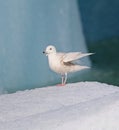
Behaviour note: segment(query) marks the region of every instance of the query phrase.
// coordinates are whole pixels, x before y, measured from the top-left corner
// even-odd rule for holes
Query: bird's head
[[[56,53],[56,48],[54,46],[50,45],[48,46],[47,46],[45,51],[43,51],[44,55],[45,53],[47,57],[49,54]]]

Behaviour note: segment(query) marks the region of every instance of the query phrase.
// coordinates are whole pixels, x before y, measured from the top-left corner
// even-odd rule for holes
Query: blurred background
[[[91,75],[86,79],[89,79],[107,83],[110,84],[117,85],[118,87],[119,83],[119,57],[118,59],[119,53],[119,8],[119,1],[117,0],[96,0],[98,1],[93,0],[87,1],[89,0],[82,1],[84,0],[78,0],[79,9],[81,14],[81,18],[83,26],[83,31],[87,45],[89,51],[91,52],[95,52],[95,55],[91,57],[90,56],[92,63],[92,68],[90,73]]]
[[[119,10],[119,1],[117,0],[76,0],[35,0],[13,0],[9,1],[8,0],[4,1],[0,1],[0,93],[10,93],[22,90],[42,87],[56,84],[61,81],[60,77],[49,69],[47,58],[42,53],[46,46],[50,44],[55,45],[58,51],[63,51],[67,52],[72,51],[90,52],[95,53],[94,55],[81,59],[80,63],[82,64],[91,66],[91,69],[83,71],[68,75],[69,79],[68,80],[69,83],[73,82],[88,81],[97,81],[101,82],[115,85],[119,86],[119,57],[118,59],[119,51]]]

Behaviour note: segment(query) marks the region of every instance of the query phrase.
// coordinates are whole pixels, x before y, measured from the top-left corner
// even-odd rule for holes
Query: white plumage
[[[62,84],[60,85],[65,85],[67,80],[67,73],[72,72],[79,71],[83,69],[90,68],[86,66],[81,66],[77,64],[73,63],[73,61],[77,60],[83,57],[94,54],[92,53],[86,53],[76,52],[64,53],[56,52],[56,48],[54,46],[50,45],[48,46],[47,46],[45,51],[42,53],[45,53],[48,57],[49,65],[50,67],[53,71],[62,75]]]

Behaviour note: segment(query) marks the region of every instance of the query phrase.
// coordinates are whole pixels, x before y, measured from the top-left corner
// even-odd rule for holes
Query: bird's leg
[[[62,82],[61,86],[64,86],[66,84],[67,78],[67,73],[63,74],[62,75]]]
[[[60,84],[57,85],[59,86],[64,86],[66,82],[67,78],[67,74],[61,74],[62,83]]]
[[[62,77],[62,86],[64,83],[64,76],[63,73],[61,79]]]
[[[65,73],[64,76],[64,80],[63,84],[65,85],[67,80],[67,73]]]

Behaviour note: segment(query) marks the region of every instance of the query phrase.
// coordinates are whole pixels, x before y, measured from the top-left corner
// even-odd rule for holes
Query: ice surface
[[[9,94],[1,95],[0,98],[0,130],[118,130],[119,128],[119,110],[118,112],[119,104],[119,88],[115,86],[105,84],[96,82],[79,82],[81,83],[68,84],[64,87],[60,87],[54,86],[44,88],[40,88],[32,90],[28,90],[19,92],[13,94]]]

